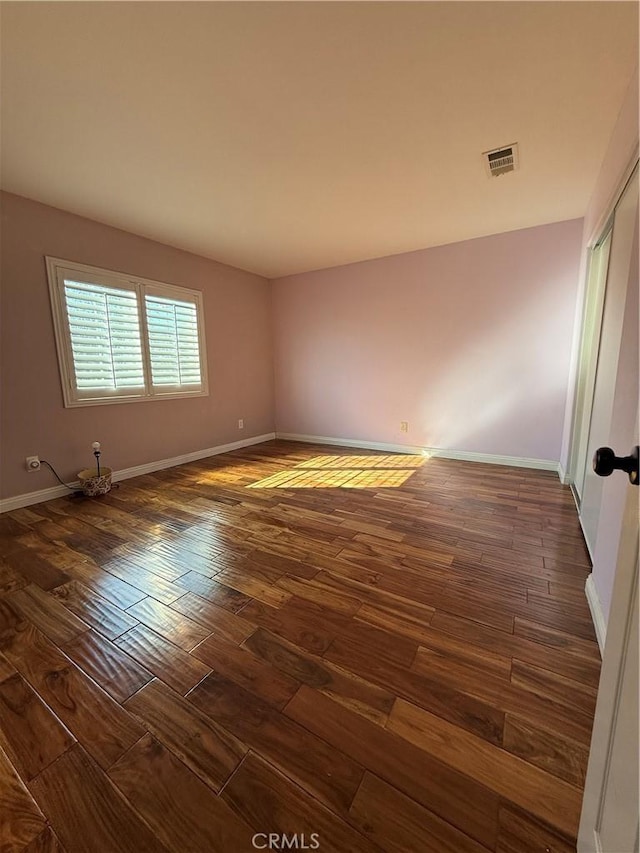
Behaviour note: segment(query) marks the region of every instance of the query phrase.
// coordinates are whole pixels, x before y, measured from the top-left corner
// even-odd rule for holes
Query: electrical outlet
[[[244,427],[244,421],[243,419],[239,419],[238,422],[238,429],[242,430]]]
[[[401,433],[402,432],[408,433],[408,422],[406,421],[401,421],[400,426]]]
[[[26,465],[28,472],[35,472],[40,470],[41,466],[40,460],[38,456],[30,456],[26,458]]]

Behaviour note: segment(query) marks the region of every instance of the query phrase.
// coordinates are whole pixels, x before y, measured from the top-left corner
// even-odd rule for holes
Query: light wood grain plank
[[[300,680],[272,664],[267,657],[252,653],[253,647],[250,643],[244,648],[227,642],[216,636],[212,635],[197,646],[193,651],[193,655],[202,661],[213,670],[226,677],[278,708],[282,708],[294,694],[300,685]]]
[[[214,604],[233,613],[237,613],[246,604],[251,600],[250,596],[232,587],[203,576],[199,572],[192,571],[182,576],[175,582],[175,586],[180,590],[180,596],[185,592],[192,592]]]
[[[144,625],[138,625],[117,638],[113,643],[134,659],[146,669],[179,693],[184,695],[210,672],[210,668],[195,657],[162,637]]]
[[[128,800],[149,825],[159,839],[170,851],[233,851],[250,850],[254,830],[246,823],[219,797],[166,748],[148,733],[110,769],[109,776]]]
[[[575,853],[575,844],[570,842],[533,817],[511,807],[504,806],[500,809],[498,838],[497,842],[496,853],[538,853],[542,851],[550,853]]]
[[[73,745],[75,739],[34,691],[18,673],[0,684],[0,743],[25,781],[31,779]]]
[[[488,848],[480,844],[377,777],[367,772],[348,813],[354,824],[383,850],[389,853],[405,853],[409,851],[419,850],[423,853],[487,853]]]
[[[224,789],[221,796],[258,832],[264,832],[266,826],[272,832],[288,835],[297,834],[300,844],[303,836],[307,845],[317,844],[319,850],[348,851],[352,853],[374,853],[377,849],[358,832],[265,761],[253,753],[249,753]],[[262,837],[257,842],[262,843]]]
[[[88,625],[60,603],[55,597],[36,586],[31,585],[13,593],[9,597],[12,604],[16,607],[23,617],[31,622],[41,631],[56,643],[68,642],[89,629]]]
[[[329,807],[343,811],[347,809],[362,778],[363,770],[359,765],[274,708],[227,679],[214,672],[202,681],[188,696],[194,705],[228,731]]]
[[[295,646],[263,629],[259,629],[243,644],[257,655],[270,663],[279,670],[296,679],[296,687],[302,682],[333,698],[338,702],[372,720],[384,725],[395,698],[394,694],[357,676],[345,669],[307,653]]]
[[[398,698],[389,718],[387,727],[429,754],[454,767],[529,812],[570,836],[576,834],[580,814],[581,800],[580,790],[509,753],[403,700]]]
[[[167,848],[159,841],[112,784],[108,778],[77,744],[30,783],[30,789],[50,821],[55,832],[69,853],[98,850],[102,853],[167,853]]]
[[[190,651],[211,633],[208,629],[162,603],[151,598],[147,598],[127,609],[128,613],[168,640],[186,651]]]
[[[64,849],[51,827],[47,825],[47,828],[41,833],[24,849],[23,853],[65,853]]]
[[[22,623],[11,636],[2,640],[4,651],[18,670],[77,739],[103,768],[107,768],[141,737],[144,731],[129,714],[94,682],[85,676],[79,668],[44,636],[28,623]]]
[[[57,588],[54,593],[55,597],[63,603],[65,607],[105,637],[111,640],[138,624],[138,621],[119,608],[97,595],[91,590],[78,581],[73,581]]]
[[[125,707],[137,716],[162,744],[166,746],[176,755],[201,779],[215,791],[219,791],[247,751],[247,747],[185,699],[159,681],[152,681],[141,689],[125,703]]]
[[[56,566],[48,559],[33,549],[26,548],[12,551],[5,556],[7,564],[30,583],[35,585],[42,590],[49,591],[68,581],[70,576]]]
[[[505,718],[504,745],[505,749],[548,772],[580,788],[584,787],[589,751],[587,746],[567,738],[563,738],[538,726],[526,722],[508,713]]]
[[[194,593],[188,591],[169,606],[202,625],[218,637],[238,645],[254,631],[256,626],[252,622],[248,613],[240,616],[233,612],[218,606]]]
[[[404,739],[350,711],[314,690],[303,685],[286,709],[286,713],[302,725],[359,762],[373,773],[463,832],[493,850],[497,829],[498,797],[487,788],[439,760],[423,752]]]
[[[0,800],[2,804],[0,811],[0,838],[3,853],[19,853],[45,829],[46,822],[42,812],[27,789],[4,751],[0,747]]]
[[[117,701],[121,703],[153,678],[153,674],[140,665],[117,646],[94,631],[88,631],[64,646],[63,650],[72,660]]]

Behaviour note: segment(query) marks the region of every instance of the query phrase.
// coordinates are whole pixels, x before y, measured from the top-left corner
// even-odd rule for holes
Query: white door
[[[638,853],[638,582],[639,486],[631,484],[625,472],[615,470],[609,477],[599,477],[588,467],[581,509],[582,521],[593,554],[592,584],[601,606],[601,637],[605,645],[578,841],[578,853]],[[613,448],[618,456],[627,456],[638,443],[638,361],[638,181],[637,170],[616,208],[589,442],[590,457],[600,445]]]
[[[638,785],[638,648],[638,488],[629,484],[618,557],[616,576],[598,695],[577,847],[579,853],[638,853],[639,822],[638,817],[639,790]],[[613,476],[622,477],[622,473],[616,472]]]
[[[624,485],[618,477],[604,480],[593,472],[590,464],[597,447],[612,446],[618,454],[626,455],[632,446],[638,401],[638,319],[637,303],[638,261],[638,171],[636,167],[616,207],[609,256],[602,322],[588,441],[586,447],[586,468],[580,506],[580,517],[586,540],[594,563],[593,580],[606,622],[610,604],[619,535],[625,495]],[[622,394],[622,386],[628,389]]]

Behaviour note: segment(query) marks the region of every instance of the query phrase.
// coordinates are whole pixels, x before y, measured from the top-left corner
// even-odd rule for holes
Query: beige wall
[[[25,471],[25,456],[35,454],[50,461],[65,480],[74,480],[78,470],[92,464],[91,441],[100,440],[103,445],[103,464],[118,470],[274,431],[273,384],[269,283],[261,277],[10,194],[2,193],[2,283],[0,309],[1,407],[0,496],[8,497],[57,485],[53,475],[44,469],[31,475]],[[63,405],[44,259],[45,254],[197,289],[203,291],[210,393],[208,397],[108,405],[66,409]],[[244,418],[244,431],[237,430],[237,419]]]

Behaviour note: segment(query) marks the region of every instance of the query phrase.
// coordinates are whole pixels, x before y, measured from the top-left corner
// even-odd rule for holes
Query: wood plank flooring
[[[320,851],[339,853],[567,853],[574,850],[601,662],[583,589],[590,567],[570,492],[549,472],[275,441],[130,480],[98,500],[67,497],[0,515],[0,849],[5,853],[30,851],[248,853],[267,843],[269,832],[288,836],[278,850],[318,842]]]

